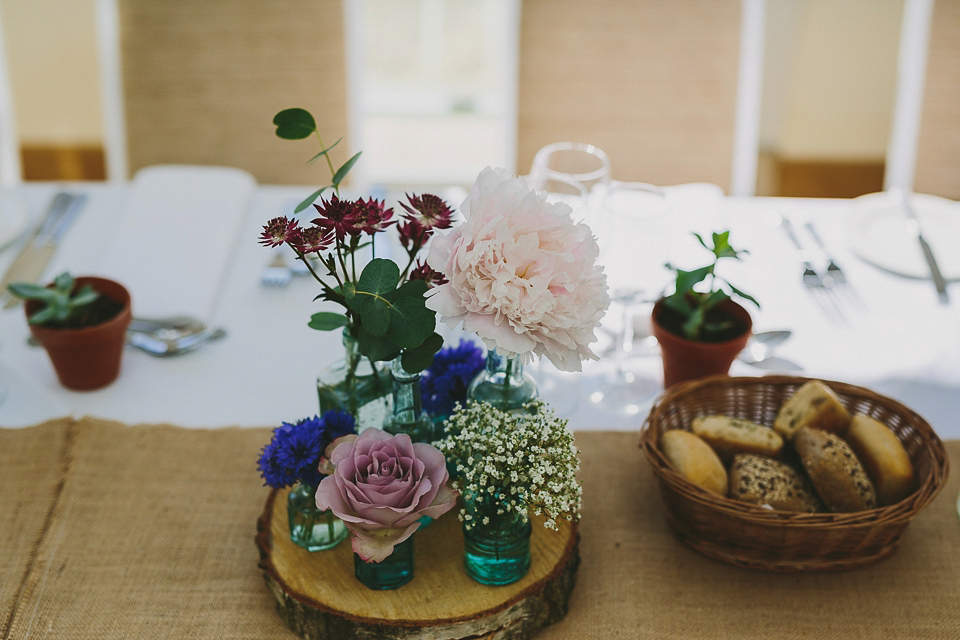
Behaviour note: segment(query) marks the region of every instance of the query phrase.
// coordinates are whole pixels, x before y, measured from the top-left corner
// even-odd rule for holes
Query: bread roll
[[[678,429],[665,431],[660,437],[660,448],[674,469],[693,484],[699,487],[722,496],[726,495],[728,482],[727,473],[718,456],[706,442],[691,432]]]
[[[772,457],[779,454],[783,446],[783,439],[773,430],[749,420],[718,415],[695,417],[691,426],[693,432],[709,444],[723,458],[730,458],[739,453],[753,453]]]
[[[733,459],[730,472],[730,497],[747,502],[760,505],[768,505],[774,509],[809,513],[823,511],[823,506],[808,478],[800,472],[785,463],[765,456],[752,454],[738,454]]]
[[[794,447],[802,462],[803,466],[821,499],[832,512],[853,512],[874,508],[876,504],[876,494],[871,482],[859,460],[846,442],[835,434],[820,430],[804,427],[797,432],[794,441]]]
[[[773,427],[786,441],[791,441],[799,430],[804,427],[826,431],[843,435],[848,427],[851,418],[849,412],[844,408],[835,392],[820,380],[811,380],[800,387],[781,407],[776,417]]]
[[[914,472],[910,458],[897,436],[886,425],[866,415],[857,414],[852,419],[846,438],[850,446],[863,464],[876,489],[878,504],[883,505],[895,504],[911,493],[914,485]]]

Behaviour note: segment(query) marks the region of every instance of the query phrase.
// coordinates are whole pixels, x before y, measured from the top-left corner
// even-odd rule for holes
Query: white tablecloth
[[[939,305],[931,282],[895,277],[863,262],[849,251],[851,200],[722,198],[692,199],[666,223],[651,224],[615,255],[636,265],[638,282],[649,289],[664,282],[663,270],[655,264],[668,247],[671,261],[683,268],[703,265],[707,255],[688,231],[710,232],[730,228],[733,245],[751,250],[748,258],[725,266],[729,280],[761,301],[762,310],[751,309],[756,330],[792,329],[793,336],[776,353],[803,368],[801,375],[839,380],[865,386],[900,400],[925,417],[944,438],[960,438],[960,300],[960,289],[954,289],[951,305]],[[22,427],[61,415],[92,415],[133,423],[167,422],[190,427],[267,426],[317,413],[315,382],[318,371],[341,354],[339,334],[311,331],[306,322],[322,303],[312,301],[319,289],[310,278],[295,278],[287,288],[268,288],[260,285],[260,271],[273,254],[256,241],[264,221],[290,211],[312,188],[259,186],[247,210],[236,213],[244,218],[211,321],[226,328],[229,336],[181,357],[161,359],[128,348],[119,380],[103,390],[79,393],[61,389],[43,351],[26,344],[28,330],[20,308],[0,312],[0,381],[8,386],[8,396],[0,406],[0,427]],[[98,251],[119,227],[131,187],[91,183],[31,184],[19,188],[33,218],[40,215],[58,188],[85,191],[91,198],[48,269],[49,276],[67,269],[79,275],[97,265]],[[778,213],[813,220],[862,301],[864,309],[845,308],[846,324],[825,315],[801,284],[797,254],[776,222]],[[588,390],[609,363],[589,363],[582,374],[564,375],[557,408],[570,418],[571,429],[640,429],[646,409],[629,416],[605,411],[589,401]],[[206,264],[204,255],[184,255],[171,246],[171,259],[192,261],[198,270],[219,266]],[[610,206],[629,213],[635,194],[622,193],[611,199]],[[647,376],[660,377],[658,356],[645,357],[639,366]],[[768,371],[735,361],[731,375],[762,375]],[[6,269],[21,244],[0,252],[0,272]]]

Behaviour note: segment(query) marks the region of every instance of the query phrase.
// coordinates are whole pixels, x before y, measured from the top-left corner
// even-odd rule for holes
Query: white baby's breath
[[[538,400],[513,413],[502,411],[487,403],[473,402],[464,407],[458,406],[446,423],[447,437],[435,444],[457,471],[451,483],[473,506],[472,513],[462,508],[460,518],[468,530],[473,527],[477,518],[487,525],[491,518],[517,512],[526,520],[530,515],[545,515],[544,527],[557,530],[557,518],[579,518],[582,492],[576,476],[579,470],[578,452],[571,433],[566,429],[567,421],[556,417],[553,411]]]

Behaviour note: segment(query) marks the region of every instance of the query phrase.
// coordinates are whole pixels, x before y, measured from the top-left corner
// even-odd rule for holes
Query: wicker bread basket
[[[699,415],[718,414],[747,419],[771,426],[782,403],[809,378],[782,376],[743,378],[719,376],[679,384],[667,390],[653,406],[644,427],[640,444],[659,482],[669,524],[682,541],[704,555],[742,567],[783,572],[846,570],[870,565],[892,554],[911,519],[925,507],[943,486],[949,469],[944,446],[926,420],[900,403],[866,389],[843,383],[826,381],[851,414],[865,413],[892,428],[912,460],[916,477],[916,491],[897,504],[861,512],[845,513],[804,514],[774,510],[718,496],[695,486],[674,471],[659,448],[659,435],[670,429],[689,430],[692,420]]]

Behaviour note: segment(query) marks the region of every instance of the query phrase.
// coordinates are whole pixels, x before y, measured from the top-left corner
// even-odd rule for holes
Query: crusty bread
[[[695,485],[724,497],[727,492],[728,480],[726,470],[714,450],[703,440],[694,434],[685,430],[673,429],[662,433],[660,440],[660,448],[675,470]]]
[[[774,509],[809,513],[823,511],[824,508],[808,478],[789,465],[769,457],[755,454],[737,454],[733,459],[730,471],[730,497],[739,500],[760,505],[768,505]]]
[[[845,439],[863,464],[876,489],[878,504],[889,505],[900,501],[912,492],[914,484],[914,472],[910,458],[897,436],[884,424],[866,415],[858,414],[853,417]]]
[[[849,412],[844,408],[835,392],[820,380],[810,380],[799,388],[781,407],[776,417],[773,427],[786,441],[791,441],[799,430],[804,427],[821,430],[843,435],[848,427],[851,418]]]
[[[691,426],[693,432],[713,447],[720,456],[728,459],[738,453],[752,453],[769,456],[777,456],[783,448],[783,438],[773,430],[749,420],[718,415],[708,415],[695,418]]]
[[[876,507],[876,496],[874,488],[862,465],[848,444],[835,434],[803,426],[797,433],[794,439],[794,447],[802,462],[803,466],[821,499],[832,512],[850,512],[870,509]]]

